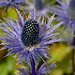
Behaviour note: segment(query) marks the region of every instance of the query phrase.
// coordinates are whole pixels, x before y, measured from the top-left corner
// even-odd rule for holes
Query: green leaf
[[[3,63],[0,63],[0,75],[13,75],[14,74],[15,66],[15,62],[13,60],[12,56],[10,56],[8,57],[5,59],[4,57],[5,60],[1,62]]]
[[[67,53],[68,55],[71,51],[71,46],[69,46],[62,44],[54,44],[49,48],[51,48],[50,53],[50,55],[54,58],[52,59],[48,62],[53,62],[62,61],[65,57],[66,55],[67,57]]]

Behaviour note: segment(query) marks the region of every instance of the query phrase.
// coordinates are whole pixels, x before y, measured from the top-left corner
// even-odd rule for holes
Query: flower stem
[[[74,58],[75,52],[75,37],[73,37],[72,48],[72,65],[73,71],[73,75],[75,75],[75,56]],[[74,30],[74,34],[75,36],[75,32]]]
[[[36,75],[35,72],[35,63],[33,58],[32,57],[31,61],[32,73],[32,75]]]

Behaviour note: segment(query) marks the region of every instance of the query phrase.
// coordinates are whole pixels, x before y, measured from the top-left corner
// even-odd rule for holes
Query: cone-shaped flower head
[[[19,21],[15,20],[17,21],[13,21],[12,18],[10,22],[7,18],[6,21],[8,22],[4,22],[0,24],[4,27],[0,27],[0,29],[1,29],[7,34],[1,34],[5,37],[1,38],[0,39],[1,40],[5,41],[5,43],[3,43],[0,45],[4,44],[2,45],[6,44],[5,45],[1,50],[9,48],[7,49],[10,51],[7,56],[11,54],[17,53],[16,57],[20,56],[19,57],[19,59],[20,59],[18,63],[22,60],[21,59],[26,62],[31,59],[31,55],[32,57],[32,58],[35,62],[38,61],[39,57],[44,61],[43,58],[43,56],[47,58],[52,57],[46,53],[48,52],[47,50],[51,49],[46,45],[48,45],[55,42],[62,41],[61,39],[53,39],[53,36],[54,38],[57,34],[58,33],[52,34],[51,34],[54,30],[62,24],[62,22],[56,25],[52,28],[52,26],[50,25],[53,19],[53,16],[50,18],[47,24],[45,23],[44,22],[44,17],[41,23],[40,18],[42,17],[39,17],[37,21],[36,17],[37,18],[34,11],[32,11],[31,15],[30,13],[30,18],[28,18],[24,23],[23,18],[19,12],[18,10],[17,12],[19,16]]]
[[[27,46],[33,46],[37,44],[38,43],[39,35],[39,23],[38,25],[37,21],[30,19],[32,20],[28,20],[25,24],[22,30],[22,34],[21,39],[24,45]]]
[[[61,5],[56,5],[56,7],[53,7],[52,10],[53,12],[50,13],[55,13],[57,15],[56,20],[59,21],[63,21],[63,25],[66,27],[67,27],[68,30],[72,30],[74,33],[75,27],[75,0],[70,0],[70,2],[65,3],[59,0],[56,1]]]
[[[26,1],[24,0],[0,0],[0,7],[4,7],[5,5],[5,11],[7,8],[8,7],[12,6],[18,9],[19,8],[20,10],[21,8],[22,10],[21,5],[26,4]]]

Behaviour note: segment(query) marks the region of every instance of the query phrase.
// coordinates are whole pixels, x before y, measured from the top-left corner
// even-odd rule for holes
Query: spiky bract
[[[0,0],[0,7],[4,7],[5,5],[5,9],[4,10],[8,9],[6,8],[12,6],[18,9],[19,8],[20,10],[21,8],[22,10],[21,5],[26,4],[26,1],[24,0]]]
[[[35,71],[36,75],[42,75],[47,74],[45,75],[50,74],[51,70],[55,68],[56,68],[56,64],[55,63],[51,63],[47,65],[45,64],[49,61],[46,61],[46,62],[42,64],[39,68],[38,70],[36,66],[36,73]],[[29,65],[27,68],[23,69],[18,69],[19,73],[19,75],[32,75],[31,70],[31,66],[29,69]]]

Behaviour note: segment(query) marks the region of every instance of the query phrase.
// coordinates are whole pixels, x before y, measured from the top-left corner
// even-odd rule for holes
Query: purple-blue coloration
[[[37,66],[36,69],[35,73],[37,73],[34,75],[42,75],[47,74],[45,75],[50,74],[51,70],[55,68],[56,68],[56,64],[52,63],[51,63],[47,65],[45,64],[49,61],[47,61],[43,63],[37,71]],[[19,74],[20,75],[20,74],[23,75],[33,75],[31,72],[31,67],[29,70],[25,68],[26,69],[17,69],[20,71]]]
[[[48,23],[44,23],[44,18],[43,18],[41,23],[40,21],[40,16],[39,18],[37,17],[36,16],[34,11],[32,10],[31,14],[32,13],[31,15],[30,13],[31,18],[27,21],[25,21],[24,23],[23,18],[19,12],[20,11],[17,11],[19,18],[19,22],[18,20],[14,21],[15,20],[10,19],[10,22],[8,19],[4,19],[8,22],[4,22],[0,24],[1,25],[0,28],[1,29],[6,33],[4,34],[0,34],[0,35],[4,36],[1,38],[0,36],[0,40],[6,41],[4,43],[0,44],[1,45],[6,45],[1,49],[0,50],[7,49],[8,49],[9,53],[8,52],[7,56],[11,54],[15,54],[16,52],[16,57],[18,57],[18,59],[21,59],[17,62],[19,63],[23,58],[23,60],[26,64],[27,61],[29,61],[31,54],[33,57],[34,62],[37,62],[39,58],[40,57],[44,62],[43,56],[47,58],[52,57],[46,53],[49,52],[46,50],[50,50],[49,49],[48,45],[53,43],[56,42],[62,41],[62,39],[53,39],[53,36],[54,38],[57,34],[52,33],[54,30],[62,24],[62,22],[61,22],[53,27],[52,27],[51,23],[54,18],[53,19],[53,15],[49,20]],[[36,41],[39,41],[34,44],[36,45],[30,45],[31,43],[29,45],[25,45],[23,42],[26,40],[26,38],[24,38],[25,40],[22,40],[22,36],[24,35],[24,36],[26,35],[21,33],[23,33],[23,28],[25,24],[28,24],[26,23],[31,21],[29,20],[33,20],[34,23],[31,25],[33,26],[36,25],[37,25],[37,29],[36,29],[37,31],[35,31],[36,33],[37,34],[36,36],[38,35],[38,40]],[[38,30],[40,30],[39,31],[39,35],[38,33],[37,35]],[[30,38],[30,39],[34,38],[31,36],[33,35],[29,35],[33,38]],[[34,30],[35,30],[36,26],[34,28]],[[35,39],[37,38],[35,37],[34,37]],[[27,29],[29,30],[28,27]],[[39,24],[39,28],[38,26]],[[37,18],[39,19],[36,19]]]
[[[5,5],[5,9],[6,11],[7,7],[13,6],[14,7],[18,9],[18,8],[22,9],[21,6],[21,5],[26,4],[26,1],[24,0],[0,0],[0,7],[4,7]]]
[[[56,5],[56,6],[51,8],[52,10],[51,14],[52,12],[54,14],[55,13],[57,15],[56,20],[60,22],[61,21],[63,21],[63,24],[65,28],[66,26],[68,30],[72,30],[74,33],[75,27],[75,6],[74,2],[75,4],[75,0],[71,0],[69,3],[65,3],[59,0],[56,1],[61,5]]]

